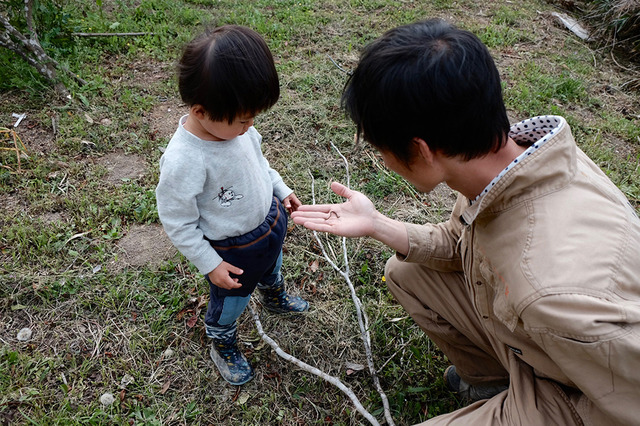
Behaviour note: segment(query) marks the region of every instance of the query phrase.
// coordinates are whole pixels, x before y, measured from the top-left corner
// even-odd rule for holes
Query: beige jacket
[[[407,225],[411,247],[405,261],[421,262],[441,271],[464,271],[479,316],[485,320],[487,330],[509,330],[495,337],[535,370],[537,376],[551,379],[582,392],[568,393],[586,425],[640,424],[640,220],[625,197],[606,176],[576,145],[568,125],[562,119],[564,126],[540,148],[505,174],[485,196],[471,206],[466,198],[459,196],[449,221],[438,225]],[[516,142],[524,142],[515,134],[510,134]],[[496,321],[507,327],[491,327]]]

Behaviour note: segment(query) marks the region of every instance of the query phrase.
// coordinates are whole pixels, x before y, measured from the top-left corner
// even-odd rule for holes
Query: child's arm
[[[232,265],[224,261],[219,265],[212,271],[208,273],[209,280],[218,287],[230,290],[236,288],[243,287],[240,283],[238,278],[232,278],[230,274],[241,275],[243,272],[243,270]]]
[[[197,203],[197,197],[203,193],[207,174],[199,151],[187,150],[179,137],[174,136],[172,140],[160,161],[160,174],[156,192],[157,208],[159,217],[166,233],[176,248],[205,276],[220,265],[222,259],[205,238],[199,223],[201,213]]]
[[[295,194],[295,193],[292,192],[291,194],[283,199],[283,204],[284,206],[290,214],[298,209],[302,204]]]

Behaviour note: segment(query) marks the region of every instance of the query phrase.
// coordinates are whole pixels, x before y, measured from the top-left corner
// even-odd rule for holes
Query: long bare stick
[[[343,277],[349,288],[354,305],[356,309],[357,317],[366,354],[367,362],[372,379],[382,401],[386,420],[390,426],[394,426],[387,397],[382,388],[374,365],[369,330],[369,321],[365,311],[362,308],[362,304],[349,277],[349,264],[347,255],[346,238],[342,236],[342,248],[344,259],[344,270],[341,270],[333,260],[329,257],[317,232],[313,231],[314,236],[321,249],[324,257],[331,266]],[[350,187],[350,177],[348,163],[346,159],[335,145],[330,143],[344,161],[345,165],[347,183],[347,187]],[[315,205],[315,181],[313,175],[310,173],[312,181],[312,196],[313,202]]]
[[[93,33],[79,32],[75,32],[70,34],[73,36],[82,37],[115,37],[132,36],[136,36],[153,35],[156,33],[148,32],[132,32],[110,33]]]
[[[302,369],[317,376],[339,388],[345,394],[350,398],[358,412],[370,422],[373,426],[379,426],[378,420],[365,409],[351,389],[347,387],[344,383],[334,376],[329,375],[321,370],[306,363],[282,350],[279,345],[264,332],[258,314],[250,303],[249,307],[251,314],[255,322],[258,333],[263,341],[270,345],[279,356],[288,361],[296,365]]]

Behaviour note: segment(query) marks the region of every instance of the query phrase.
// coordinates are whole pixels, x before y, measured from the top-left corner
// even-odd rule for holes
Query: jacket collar
[[[502,176],[489,191],[476,202],[463,210],[460,219],[463,224],[470,225],[479,217],[500,212],[523,202],[557,190],[569,184],[575,175],[577,165],[576,152],[577,148],[569,127],[564,118],[554,116],[553,119],[560,119],[560,125],[552,132],[548,132],[539,139],[546,138],[546,142],[538,149],[515,165]],[[517,143],[523,145],[532,145],[531,130],[523,130],[520,126],[523,122],[512,126],[509,136]],[[546,117],[535,117],[540,120]]]

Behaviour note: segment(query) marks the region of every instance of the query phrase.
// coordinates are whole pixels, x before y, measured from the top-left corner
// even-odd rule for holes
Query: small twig
[[[344,69],[339,65],[335,62],[331,56],[327,54],[327,56],[336,67],[341,71],[347,74],[347,75],[351,75],[352,73]]]
[[[347,160],[337,147],[335,145],[333,142],[330,142],[332,147],[335,149],[338,154],[343,160],[345,169],[346,181],[346,186],[350,188],[350,178],[349,165]]]
[[[100,346],[102,339],[104,333],[103,330],[98,327],[98,329],[97,333],[94,333],[93,329],[91,327],[91,323],[87,321],[87,326],[92,337],[93,337],[95,344],[94,350],[92,351],[91,358],[95,357],[99,354],[100,350]]]
[[[17,172],[21,172],[21,157],[23,154],[28,158],[29,158],[26,147],[18,135],[14,130],[2,127],[0,129],[0,134],[7,133],[13,137],[13,143],[14,147],[10,148],[0,147],[0,150],[14,151],[15,153],[18,165],[18,169]],[[2,166],[9,169],[11,168],[8,166]]]
[[[98,37],[121,36],[137,36],[152,35],[156,34],[152,32],[135,32],[113,33],[91,33],[79,32],[75,32],[70,34],[73,36],[84,37]]]
[[[75,239],[91,233],[92,232],[92,228],[91,230],[81,233],[77,233],[72,236],[67,240],[65,241],[64,245],[68,244],[71,241]]]
[[[368,152],[367,151],[367,156],[371,159],[375,167],[387,176],[394,177],[385,167],[381,165],[379,161],[375,156]],[[409,184],[404,178],[400,177],[401,182],[407,190],[409,194],[414,200],[419,201],[418,194],[414,187]]]
[[[613,50],[610,53],[611,58],[615,64],[616,65],[620,68],[626,71],[634,74],[638,74],[638,71],[634,69],[629,68],[622,65],[616,60]]]
[[[329,375],[315,367],[309,365],[281,349],[279,345],[264,332],[259,317],[252,304],[248,304],[252,316],[255,322],[258,333],[263,341],[272,347],[275,352],[282,358],[296,365],[300,368],[321,378],[337,387],[350,398],[356,409],[359,413],[369,421],[372,425],[379,426],[379,423],[374,416],[369,413],[362,405],[357,397],[350,388],[347,387],[344,383],[334,376]]]
[[[13,112],[12,117],[17,119],[13,126],[13,128],[15,128],[19,126],[21,122],[25,119],[27,114],[26,113],[18,114],[14,113]]]
[[[378,368],[378,372],[382,371],[386,366],[386,365],[394,359],[397,354],[404,350],[409,343],[411,343],[411,341],[409,341],[407,342],[402,344],[400,348],[394,352],[394,354],[390,357]]]

